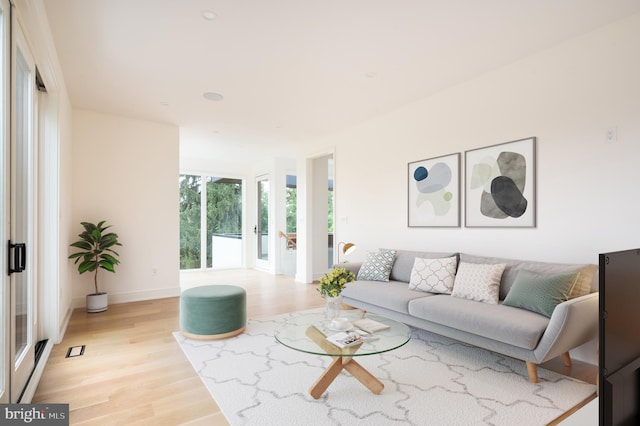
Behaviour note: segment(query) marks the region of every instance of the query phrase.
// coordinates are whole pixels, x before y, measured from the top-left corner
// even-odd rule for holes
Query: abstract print
[[[534,183],[533,175],[534,149],[535,138],[524,140],[466,152],[468,187],[466,226],[534,226],[531,200],[533,193],[532,187]],[[524,220],[518,221],[519,217]],[[480,213],[481,217],[476,214]]]
[[[452,155],[414,162],[409,164],[409,199],[408,214],[409,226],[459,226],[459,166],[460,154],[452,154]]]

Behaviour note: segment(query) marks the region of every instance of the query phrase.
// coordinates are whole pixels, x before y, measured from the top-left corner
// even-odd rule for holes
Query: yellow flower
[[[355,275],[350,271],[344,268],[334,268],[334,269],[320,278],[320,284],[317,290],[320,292],[323,297],[337,297],[344,288],[346,284],[355,280]]]

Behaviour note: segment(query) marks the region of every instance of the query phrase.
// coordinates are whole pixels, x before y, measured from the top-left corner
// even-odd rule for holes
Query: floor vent
[[[65,358],[75,357],[83,355],[85,350],[85,345],[80,345],[82,346],[75,346],[69,347]]]

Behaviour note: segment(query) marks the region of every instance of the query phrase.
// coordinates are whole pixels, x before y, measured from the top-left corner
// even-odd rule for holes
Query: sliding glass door
[[[0,260],[3,266],[0,276],[2,277],[0,284],[0,403],[6,403],[10,402],[9,396],[11,363],[10,346],[11,337],[10,298],[10,281],[7,262],[8,254],[9,227],[10,177],[10,143],[9,120],[9,87],[10,17],[10,8],[8,0],[0,0],[0,7],[0,145]]]
[[[36,112],[35,63],[20,27],[10,10],[9,1],[1,0],[0,5],[0,45],[2,49],[0,72],[0,131],[2,143],[0,158],[2,169],[0,176],[0,233],[2,245],[0,257],[3,267],[0,294],[0,327],[1,341],[0,402],[18,402],[31,374],[35,362],[36,316],[36,227],[36,197],[37,165],[35,135]]]
[[[242,215],[243,205],[243,181],[239,179],[201,175],[180,174],[180,270],[213,268],[218,269],[243,267]]]
[[[36,114],[35,63],[20,27],[14,18],[12,25],[14,43],[12,48],[11,156],[10,191],[10,257],[11,325],[11,400],[16,403],[29,378],[35,362],[34,346],[36,338],[35,331],[36,315],[35,304],[36,260],[35,256],[36,214],[36,161],[35,130]]]

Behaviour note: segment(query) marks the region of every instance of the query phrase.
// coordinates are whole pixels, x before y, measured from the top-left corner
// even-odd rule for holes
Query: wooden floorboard
[[[89,314],[82,309],[74,310],[62,342],[54,347],[32,402],[37,403],[68,403],[70,407],[70,425],[155,425],[228,425],[226,419],[183,353],[171,333],[179,329],[179,297],[155,300],[111,305],[105,313]],[[270,274],[248,269],[200,272],[191,271],[181,274],[181,289],[200,285],[225,284],[242,286],[247,292],[247,314],[249,319],[324,306],[315,285],[296,283],[290,277]],[[564,367],[561,360],[543,364],[543,367],[595,384],[596,367],[586,363],[574,362],[571,368]],[[65,358],[68,347],[86,345],[84,356]]]

